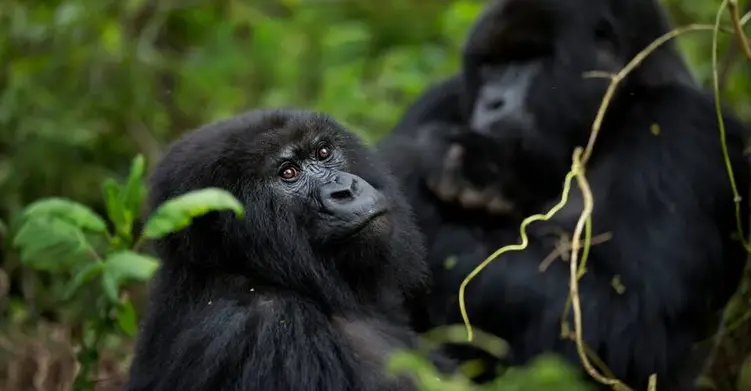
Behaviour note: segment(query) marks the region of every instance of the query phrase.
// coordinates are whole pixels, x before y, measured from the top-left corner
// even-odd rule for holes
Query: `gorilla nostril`
[[[493,110],[497,110],[503,107],[504,103],[505,102],[501,99],[496,99],[498,100],[492,100],[486,103],[485,108],[486,106],[486,110],[493,111]]]
[[[348,190],[343,190],[335,191],[330,194],[330,198],[334,200],[342,200],[353,197],[352,196],[352,192],[351,191],[347,189]]]

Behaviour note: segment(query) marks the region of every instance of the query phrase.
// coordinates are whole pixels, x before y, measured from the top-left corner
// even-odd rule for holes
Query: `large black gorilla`
[[[635,55],[670,28],[663,11],[654,0],[507,0],[493,2],[473,27],[465,47],[462,73],[430,88],[408,111],[395,130],[378,145],[381,153],[394,166],[427,238],[429,260],[434,280],[431,295],[413,304],[416,328],[462,323],[456,294],[464,277],[495,249],[518,240],[520,216],[547,211],[558,200],[574,148],[585,144],[609,79],[583,77],[587,71],[617,72]],[[617,377],[632,387],[645,390],[649,374],[657,373],[659,390],[689,390],[705,353],[694,350],[695,343],[710,337],[717,327],[718,316],[737,287],[746,256],[737,232],[734,199],[724,162],[713,97],[701,91],[675,47],[668,43],[656,51],[622,83],[606,116],[586,172],[595,198],[592,235],[610,233],[610,239],[591,247],[586,272],[579,283],[585,342]],[[469,284],[466,295],[468,314],[474,326],[507,339],[513,352],[505,363],[520,365],[536,354],[553,351],[579,362],[573,341],[561,338],[561,319],[569,290],[569,265],[559,259],[542,272],[540,263],[555,250],[562,232],[572,234],[584,200],[575,183],[567,206],[550,221],[532,224],[528,249],[502,255]],[[724,114],[729,158],[743,199],[740,214],[744,231],[748,232],[749,169],[743,157],[745,131],[733,116]]]
[[[191,226],[155,243],[163,263],[152,288],[148,312],[142,327],[127,390],[161,391],[168,390],[322,390],[413,390],[411,379],[388,376],[381,368],[385,356],[396,348],[415,347],[416,339],[401,309],[405,298],[422,288],[427,271],[422,241],[408,206],[392,178],[376,156],[340,125],[327,116],[292,110],[258,111],[205,126],[174,143],[151,177],[151,210],[170,198],[203,187],[220,187],[234,194],[246,208],[246,217],[241,221],[228,212],[213,212],[195,220]],[[444,369],[451,364],[435,356]]]

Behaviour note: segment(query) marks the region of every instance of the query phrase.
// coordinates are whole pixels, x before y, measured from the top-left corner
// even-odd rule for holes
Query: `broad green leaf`
[[[133,337],[136,335],[138,327],[137,322],[137,317],[136,312],[133,305],[130,301],[127,301],[118,306],[117,311],[117,322],[120,327],[128,336]]]
[[[14,239],[13,245],[20,249],[20,258],[22,262],[30,267],[40,270],[58,271],[69,270],[79,264],[92,259],[95,253],[88,242],[82,230],[68,222],[57,218],[30,218],[22,225]]]
[[[70,299],[80,287],[89,282],[104,271],[105,265],[101,262],[91,262],[79,270],[78,272],[66,287],[63,297],[64,301]]]
[[[119,300],[119,290],[121,283],[128,281],[145,281],[152,277],[159,265],[158,260],[148,256],[130,251],[120,251],[110,254],[104,261],[104,273],[102,282],[105,293],[111,300],[115,302]]]
[[[119,251],[108,256],[105,260],[105,273],[115,276],[117,281],[132,280],[141,281],[145,281],[151,278],[159,265],[159,261],[152,257],[143,254],[139,254],[131,251]]]
[[[119,288],[118,283],[113,274],[106,273],[106,269],[102,277],[102,287],[105,294],[110,301],[115,303],[119,301]]]
[[[125,210],[124,206],[120,200],[121,187],[113,178],[107,178],[102,185],[102,189],[109,218],[119,229],[125,222]]]
[[[128,222],[132,224],[134,218],[140,214],[145,194],[146,187],[143,182],[143,177],[146,165],[143,155],[138,155],[133,160],[130,167],[130,173],[124,187],[120,193],[120,202],[128,213],[127,218]]]
[[[106,222],[90,208],[84,205],[67,199],[54,197],[40,200],[30,204],[25,210],[23,215],[27,218],[39,218],[44,217],[60,219],[82,229],[94,232],[102,233],[106,232],[107,228]]]
[[[244,218],[244,210],[242,205],[230,192],[217,188],[207,188],[187,193],[167,201],[161,205],[149,219],[145,225],[143,235],[148,238],[155,239],[180,230],[188,226],[194,218],[201,216],[212,211],[232,210],[238,218]]]

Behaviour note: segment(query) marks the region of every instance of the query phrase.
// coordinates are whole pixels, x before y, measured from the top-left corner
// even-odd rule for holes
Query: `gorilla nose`
[[[385,212],[385,197],[365,180],[349,173],[342,172],[338,174],[335,180],[321,186],[320,191],[320,198],[323,208],[329,213],[342,219],[354,219],[366,217],[372,214],[379,214]]]
[[[321,198],[324,203],[328,202],[339,203],[345,203],[353,199],[358,189],[358,182],[356,178],[340,175],[335,178],[335,180],[322,186],[321,191]]]

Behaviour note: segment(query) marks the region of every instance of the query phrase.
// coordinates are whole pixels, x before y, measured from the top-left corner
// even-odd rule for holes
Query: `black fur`
[[[466,43],[462,74],[427,91],[379,148],[395,167],[427,238],[428,258],[434,278],[432,294],[414,306],[417,328],[462,323],[456,298],[462,279],[496,248],[518,241],[520,216],[546,211],[556,202],[575,147],[585,145],[608,80],[581,77],[588,70],[615,72],[670,27],[660,7],[654,0],[496,0],[476,23]],[[644,390],[649,374],[657,373],[659,390],[688,390],[706,353],[693,348],[716,331],[718,316],[737,287],[746,256],[737,233],[733,196],[723,157],[713,97],[700,90],[676,49],[670,43],[657,50],[623,82],[607,113],[586,173],[594,194],[593,235],[611,233],[613,238],[591,247],[587,270],[580,283],[585,341],[618,377],[635,389]],[[501,256],[468,285],[467,297],[468,314],[474,326],[494,333],[509,342],[514,353],[507,362],[520,365],[539,353],[555,351],[579,363],[573,341],[561,339],[561,317],[569,290],[569,264],[558,259],[543,273],[539,264],[554,250],[560,230],[571,235],[583,205],[582,196],[574,183],[568,205],[550,221],[532,225],[528,249]],[[724,114],[730,160],[742,200],[740,214],[744,231],[748,232],[749,169],[743,156],[745,130],[732,115]],[[455,199],[436,197],[436,187],[426,185],[432,176],[451,180],[456,189],[470,188],[505,197],[514,208],[499,216],[485,212],[482,205],[463,206]],[[447,171],[444,159],[452,145],[460,145],[465,153],[452,161],[461,168]],[[612,285],[616,277],[626,290],[620,295]],[[444,260],[453,256],[457,262],[447,268]],[[480,106],[492,102],[495,93],[501,104]],[[521,85],[524,75],[530,76],[528,85]],[[502,78],[515,71],[522,76]],[[517,88],[518,95],[502,95]]]
[[[191,226],[155,243],[163,263],[152,288],[148,313],[142,326],[127,391],[273,390],[413,390],[411,381],[387,376],[381,366],[387,354],[397,348],[415,347],[416,337],[406,326],[401,302],[424,286],[425,268],[423,243],[406,202],[378,158],[352,134],[326,115],[289,110],[285,111],[255,111],[203,127],[177,141],[162,160],[151,178],[151,210],[172,197],[206,187],[220,187],[233,193],[246,208],[245,220],[238,220],[229,212],[211,213],[195,220]],[[379,220],[348,239],[331,242],[322,230],[313,230],[324,217],[315,198],[316,184],[302,181],[297,189],[279,179],[277,168],[286,155],[307,171],[311,149],[321,142],[328,144],[333,157],[308,174],[312,181],[321,173],[347,173],[356,175],[384,195],[390,204],[386,222]]]

